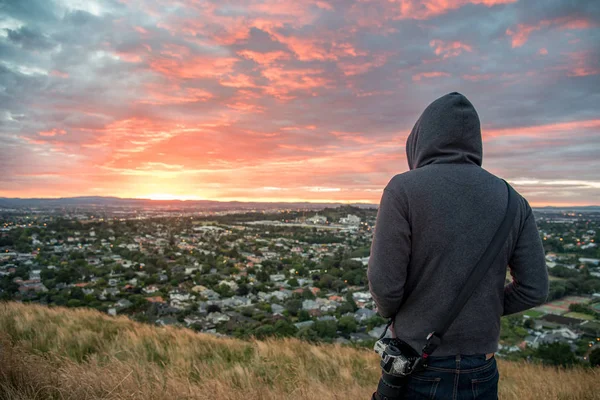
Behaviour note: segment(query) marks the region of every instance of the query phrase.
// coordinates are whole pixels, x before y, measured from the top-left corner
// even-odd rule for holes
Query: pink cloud
[[[348,76],[359,75],[365,73],[374,68],[382,66],[386,63],[388,56],[387,54],[381,54],[368,57],[364,57],[354,60],[347,61],[338,63],[338,67],[343,71],[344,75]]]
[[[423,72],[413,75],[412,80],[415,81],[419,81],[424,78],[425,78],[446,77],[451,75],[445,72],[434,71],[432,72]]]
[[[388,0],[396,7],[394,15],[396,19],[415,19],[424,20],[447,13],[449,11],[460,8],[468,4],[481,4],[490,7],[497,5],[501,5],[514,3],[518,0]]]
[[[69,74],[65,72],[57,70],[51,70],[50,73],[51,76],[55,76],[66,79],[67,78],[69,77]]]
[[[192,103],[201,101],[205,101],[213,97],[212,93],[200,88],[181,87],[177,84],[173,83],[161,84],[152,83],[145,86],[146,94],[138,103],[145,104],[161,105],[170,104],[175,104]]]
[[[527,41],[532,32],[551,27],[561,30],[588,29],[593,27],[596,25],[590,20],[582,18],[577,18],[569,16],[565,16],[551,20],[543,20],[533,25],[519,24],[513,29],[509,28],[506,30],[506,34],[511,37],[511,44],[513,48],[522,47]]]
[[[445,42],[439,39],[435,39],[430,41],[430,47],[435,47],[435,55],[442,55],[444,59],[447,58],[454,57],[460,55],[464,51],[468,52],[472,52],[472,47],[466,44],[459,41]]]
[[[544,137],[550,134],[557,133],[571,133],[576,131],[596,129],[600,128],[600,119],[588,120],[567,122],[525,127],[515,127],[503,129],[482,129],[482,132],[484,139],[502,136],[521,136]]]
[[[269,67],[262,70],[262,75],[270,81],[270,85],[265,88],[266,93],[285,100],[293,98],[289,93],[293,91],[300,90],[304,91],[316,88],[327,86],[328,80],[321,76],[323,71],[316,69],[291,69],[287,70],[279,67]]]
[[[247,50],[243,50],[238,52],[239,55],[245,58],[252,60],[258,64],[266,66],[271,65],[278,61],[290,59],[290,55],[286,52],[280,51],[267,52],[263,53]]]
[[[65,135],[66,133],[67,132],[63,129],[58,129],[54,128],[54,129],[47,131],[41,131],[37,133],[41,136],[48,137],[52,137],[60,135]]]
[[[548,50],[546,48],[543,48],[539,49],[539,50],[537,54],[542,55],[546,55],[548,54]]]
[[[592,75],[600,74],[600,68],[593,60],[591,52],[572,52],[574,53],[568,53],[569,66],[567,67],[568,71],[567,75],[573,77],[580,77]]]
[[[361,133],[357,132],[332,131],[331,134],[338,138],[346,141],[350,141],[361,144],[371,144],[375,142],[375,140],[364,137]]]
[[[207,78],[223,76],[231,72],[235,63],[239,60],[232,57],[202,56],[197,56],[186,60],[163,57],[156,57],[150,61],[150,68],[155,71],[170,77],[181,78]]]
[[[493,79],[496,76],[493,74],[466,74],[462,75],[462,78],[469,81],[476,82]]]
[[[256,87],[256,85],[251,77],[247,75],[243,74],[239,74],[235,75],[229,75],[220,79],[219,83],[223,86],[233,87],[237,88],[250,87],[248,88]]]

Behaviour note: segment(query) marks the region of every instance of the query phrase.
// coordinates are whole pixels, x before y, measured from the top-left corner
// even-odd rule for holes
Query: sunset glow
[[[359,202],[377,203],[389,178],[408,169],[404,147],[407,136],[423,109],[434,99],[455,90],[467,95],[480,114],[484,142],[483,167],[511,182],[535,206],[597,204],[600,197],[600,45],[600,2],[570,8],[567,2],[500,0],[365,0],[361,1],[325,0],[170,1],[164,0],[32,0],[8,2],[0,8],[0,197],[112,196],[161,200],[205,200]]]

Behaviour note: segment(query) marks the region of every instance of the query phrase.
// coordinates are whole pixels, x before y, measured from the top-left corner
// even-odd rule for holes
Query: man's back
[[[376,223],[368,271],[369,285],[380,314],[385,317],[395,316],[394,329],[396,335],[418,350],[423,347],[427,335],[450,309],[471,270],[491,240],[505,213],[508,193],[503,181],[481,168],[482,148],[478,117],[471,103],[463,95],[452,93],[437,100],[428,107],[415,126],[406,147],[410,171],[393,177],[384,190]],[[501,252],[483,280],[445,335],[434,356],[483,354],[497,351],[501,316],[528,309],[545,301],[549,287],[543,249],[530,206],[525,199],[519,196],[519,208],[510,234]],[[505,288],[506,268],[509,264],[515,282]]]

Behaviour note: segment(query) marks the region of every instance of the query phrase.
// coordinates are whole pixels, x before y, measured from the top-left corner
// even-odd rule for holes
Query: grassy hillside
[[[245,399],[368,399],[375,387],[379,373],[377,356],[372,352],[333,345],[311,345],[293,339],[246,342],[197,334],[189,330],[172,328],[157,328],[133,322],[125,318],[112,318],[94,311],[65,309],[3,302],[0,306],[0,399],[209,399],[224,400]],[[526,364],[499,361],[501,377],[500,399],[600,399],[600,370],[583,369],[563,370]]]

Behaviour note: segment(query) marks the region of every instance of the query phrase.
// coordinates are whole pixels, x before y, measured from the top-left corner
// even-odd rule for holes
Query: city
[[[377,211],[375,207],[331,206],[319,210],[302,208],[229,209],[202,211],[192,208],[143,208],[80,205],[57,207],[6,207],[0,209],[0,299],[60,306],[93,308],[113,316],[125,315],[134,320],[160,326],[175,325],[210,334],[240,338],[294,337],[313,342],[334,342],[354,346],[371,347],[384,330],[386,320],[377,315],[367,284],[366,271]],[[600,212],[593,208],[573,211],[546,208],[533,210],[544,246],[551,282],[548,303],[523,313],[503,318],[498,356],[513,360],[520,359],[538,360],[555,365],[589,364],[592,351],[600,347],[600,231]]]

